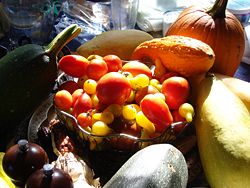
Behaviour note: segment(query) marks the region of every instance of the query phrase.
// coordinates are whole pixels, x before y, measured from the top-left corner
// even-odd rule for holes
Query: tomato
[[[185,118],[180,115],[179,110],[174,110],[171,112],[174,120],[174,122],[184,122],[187,120]]]
[[[117,72],[122,69],[122,60],[116,55],[107,55],[103,57],[103,58],[106,63],[108,67],[108,72]]]
[[[98,80],[104,75],[108,72],[108,67],[106,63],[103,59],[97,58],[96,59],[92,59],[89,64],[86,71],[87,73],[88,78],[92,79],[97,81]]]
[[[59,108],[61,110],[67,111],[68,110],[71,108],[72,104],[73,101],[72,96],[67,90],[61,90],[57,92],[56,93],[54,97],[54,100],[55,106]]]
[[[98,81],[96,88],[96,94],[101,104],[102,103],[107,105],[114,104],[123,104],[126,102],[130,95],[132,89],[131,88],[129,81],[121,74],[117,72],[110,72],[106,74]]]
[[[178,110],[173,110],[172,113],[174,121],[175,122],[184,122],[186,121],[185,118],[183,118],[180,114]],[[184,129],[185,125],[184,123],[179,125],[174,126],[174,127],[173,129],[175,134],[178,134]]]
[[[84,82],[88,79],[87,75],[85,75],[77,79],[77,83],[79,88],[83,88]]]
[[[160,92],[155,87],[151,85],[148,86],[143,88],[137,91],[135,95],[135,101],[137,104],[141,104],[140,103],[144,96],[146,96],[148,94],[152,94]]]
[[[72,94],[72,98],[73,100],[72,105],[73,107],[75,103],[79,96],[83,94],[84,90],[82,89],[79,89],[75,90]]]
[[[110,143],[113,149],[114,148],[120,150],[127,151],[131,150],[136,149],[137,145],[135,141],[134,143],[134,140],[128,138],[122,137],[115,137],[111,139],[110,138]],[[141,130],[140,126],[139,126],[135,123],[134,123],[131,125],[124,123],[126,122],[115,122],[117,128],[116,129],[118,133],[122,133],[127,134],[132,136],[137,137],[139,138],[141,134]]]
[[[94,54],[90,55],[86,58],[90,61],[93,59],[102,59],[102,56]]]
[[[86,112],[90,110],[91,108],[92,110],[92,102],[90,96],[86,93],[85,92],[81,94],[76,101],[73,107],[72,115],[77,118],[80,113]]]
[[[168,127],[169,127],[172,122],[173,122],[173,118],[171,113],[166,103],[162,98],[157,96],[153,94],[147,94],[141,101],[140,106],[143,113],[150,121],[156,125],[161,127],[162,129],[160,130],[163,130]]]
[[[74,81],[72,80],[68,80],[64,82],[57,88],[60,90],[67,90],[68,91],[72,94],[75,90],[79,89],[79,87],[77,83]]]
[[[87,59],[80,55],[66,55],[61,58],[58,63],[58,68],[67,74],[67,75],[78,78],[84,76],[86,74],[86,70],[89,63],[89,61]]]
[[[188,82],[186,78],[179,76],[174,76],[165,80],[162,84],[162,92],[165,96],[166,98],[166,102],[171,110],[178,109],[180,105],[188,101],[190,93],[190,87]]]
[[[85,128],[92,125],[92,118],[90,114],[86,112],[82,112],[84,113],[80,113],[77,117],[78,124],[83,128]]]
[[[148,66],[143,63],[142,63],[138,61],[131,61],[123,65],[122,70],[122,71],[126,72],[130,72],[133,76],[135,76],[139,74],[143,74],[147,75],[151,80],[152,76],[152,72]]]

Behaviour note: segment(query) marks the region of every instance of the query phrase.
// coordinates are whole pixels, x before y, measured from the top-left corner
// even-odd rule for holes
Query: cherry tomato
[[[61,58],[58,63],[58,68],[67,74],[67,75],[78,78],[84,76],[86,74],[86,70],[89,63],[89,61],[87,59],[80,55],[66,55]]]
[[[87,68],[87,74],[88,78],[92,79],[97,81],[98,80],[104,75],[108,72],[108,67],[106,63],[103,59],[97,58],[96,59],[92,59],[89,64]]]
[[[135,76],[139,74],[143,74],[147,75],[151,80],[152,76],[152,72],[148,66],[143,63],[142,63],[138,61],[131,61],[123,65],[122,70],[122,71],[126,72],[130,72],[133,76]]]
[[[135,102],[138,104],[140,104],[141,101],[144,97],[145,96],[148,94],[152,94],[160,92],[157,90],[159,89],[157,89],[153,86],[152,85],[148,85],[148,86],[143,88],[139,90],[135,93]]]
[[[72,94],[72,98],[73,100],[72,105],[73,107],[75,103],[79,96],[83,94],[84,90],[82,89],[79,89],[75,90]]]
[[[85,92],[81,94],[76,101],[73,107],[72,115],[77,118],[79,114],[85,112],[89,111],[92,107],[92,102],[90,96],[86,93]]]
[[[166,103],[162,98],[157,96],[153,94],[147,94],[141,101],[140,106],[143,113],[150,121],[158,126],[162,127],[162,131],[163,130],[171,125],[170,124],[173,122],[173,118],[171,113]]]
[[[80,113],[77,117],[78,124],[83,128],[85,128],[92,125],[92,119],[91,115],[87,112],[82,112],[84,113]]]
[[[180,105],[186,102],[189,98],[190,91],[190,87],[188,81],[184,77],[178,76],[174,76],[165,80],[162,84],[162,92],[165,96],[166,98],[166,102],[171,110],[174,109],[178,109]]]
[[[183,118],[180,114],[178,110],[174,110],[171,112],[174,120],[174,122],[184,122],[186,121],[185,118]],[[181,125],[177,125],[173,128],[175,133],[175,134],[179,134],[183,129],[185,126],[185,124],[179,124]]]
[[[61,90],[57,92],[56,93],[54,97],[54,102],[57,107],[61,110],[65,110],[66,111],[70,109],[72,105],[73,99],[72,100],[72,95],[66,90]]]
[[[64,82],[57,88],[60,90],[67,90],[68,91],[72,94],[75,90],[79,89],[79,87],[77,83],[74,81],[72,80],[68,80]]]
[[[126,102],[130,95],[131,91],[131,87],[129,81],[121,74],[117,72],[110,72],[106,74],[98,81],[96,89],[96,94],[100,102],[107,105],[114,104],[123,104]]]
[[[108,67],[108,72],[117,72],[122,69],[122,60],[116,55],[107,55],[103,57],[103,58],[106,63]]]

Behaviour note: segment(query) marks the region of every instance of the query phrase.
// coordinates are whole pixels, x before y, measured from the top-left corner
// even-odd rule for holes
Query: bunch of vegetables
[[[183,121],[184,122],[191,122],[194,114],[193,106],[188,103],[190,95],[190,86],[188,80],[184,77],[172,72],[159,73],[158,66],[162,66],[159,61],[157,66],[150,67],[145,64],[138,61],[131,61],[124,63],[117,55],[107,55],[103,57],[96,55],[91,55],[86,58],[80,55],[68,55],[62,57],[57,65],[59,69],[68,75],[74,77],[74,80],[68,80],[61,84],[54,97],[54,103],[57,108],[72,115],[77,119],[77,123],[85,130],[94,135],[101,136],[106,136],[115,133],[126,133],[132,136],[144,138],[152,138],[160,135],[175,122]],[[99,138],[92,142],[91,148],[94,149],[97,143],[101,143],[103,138]],[[182,127],[174,127],[175,133],[178,134],[184,127],[183,123]]]

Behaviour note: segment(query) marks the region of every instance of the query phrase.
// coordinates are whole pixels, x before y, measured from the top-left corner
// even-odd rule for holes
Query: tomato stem
[[[226,14],[225,14],[228,1],[229,0],[216,0],[214,4],[207,12],[207,14],[209,14],[213,19],[222,18],[222,19],[226,17]]]

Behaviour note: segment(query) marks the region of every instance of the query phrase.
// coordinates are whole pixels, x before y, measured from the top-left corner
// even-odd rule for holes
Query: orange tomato
[[[80,113],[77,117],[78,124],[83,128],[85,128],[92,125],[92,119],[91,115],[87,112],[82,112],[84,113]]]
[[[166,100],[166,102],[171,110],[178,109],[180,105],[188,101],[190,93],[190,87],[189,83],[186,78],[179,76],[174,76],[165,80],[162,84],[162,92],[165,96]]]
[[[92,59],[89,64],[86,71],[88,78],[92,79],[97,81],[98,80],[104,75],[108,72],[108,67],[106,63],[103,59],[95,58],[97,59]]]
[[[56,106],[57,107],[61,110],[67,111],[68,110],[71,108],[73,100],[72,95],[66,90],[61,90],[57,92],[56,93],[54,97],[54,103]]]
[[[116,55],[114,55],[110,54],[112,55],[107,55],[103,57],[103,59],[106,63],[108,67],[108,72],[117,72],[122,69],[122,60]]]
[[[147,75],[151,80],[152,76],[152,72],[149,67],[145,64],[138,61],[131,61],[123,65],[122,70],[124,72],[129,72],[134,76],[138,75],[139,74],[143,74]]]
[[[131,90],[132,90],[129,81],[123,75],[117,72],[110,72],[106,74],[98,81],[96,89],[96,93],[97,97],[101,103],[108,105],[113,104],[124,104],[130,96]]]

